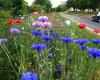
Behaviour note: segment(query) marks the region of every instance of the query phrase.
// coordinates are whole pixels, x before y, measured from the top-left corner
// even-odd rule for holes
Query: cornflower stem
[[[20,57],[17,45],[16,40],[16,36],[14,34],[13,39],[14,39],[14,43],[18,56],[18,60],[20,60]]]
[[[64,63],[63,64],[63,75],[62,79],[64,80],[66,75],[66,65],[67,53],[66,48],[67,44],[66,43],[64,50],[65,48],[65,51],[63,55],[64,62],[63,60]]]
[[[8,54],[13,61],[15,62],[14,58],[11,56],[9,51],[5,44],[2,44],[2,45],[5,49]]]
[[[37,59],[38,65],[38,72],[40,76],[40,80],[42,80],[42,76],[41,69],[42,65],[41,67],[41,51],[38,51]]]
[[[95,60],[91,59],[89,63],[90,63],[90,72],[89,72],[89,80],[92,80],[92,77],[93,75],[92,74],[94,70]],[[92,62],[92,61],[94,61]],[[91,63],[92,63],[92,64]]]
[[[20,61],[20,65],[24,64],[25,63],[25,56],[23,52],[23,45],[21,45],[21,57],[22,57]],[[26,71],[22,68],[24,68],[24,65],[21,67],[19,67],[19,74],[23,72],[24,71]]]
[[[10,64],[17,76],[18,77],[20,76],[18,75],[16,69],[14,67],[9,54],[3,45],[0,43],[0,45],[2,49],[5,53],[8,59]]]
[[[50,67],[50,75],[49,80],[52,80],[52,75],[53,71],[52,73],[53,68],[52,70],[53,66],[53,59],[51,59],[50,62],[51,62]]]

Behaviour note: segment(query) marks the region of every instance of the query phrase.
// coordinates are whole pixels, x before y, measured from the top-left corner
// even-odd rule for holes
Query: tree
[[[30,8],[33,13],[35,11],[40,12],[42,10],[41,6],[37,4],[32,4]]]
[[[49,12],[51,10],[52,6],[50,0],[35,0],[34,4],[37,4],[41,6],[43,10],[46,10],[44,11]]]
[[[69,8],[73,7],[74,9],[75,12],[75,9],[77,6],[76,2],[74,1],[76,0],[69,0],[66,2],[66,6]]]
[[[21,15],[25,13],[27,9],[28,4],[26,4],[28,3],[23,0],[13,0],[12,3],[13,1],[12,9],[13,15],[17,16],[15,15]]]
[[[86,9],[91,9],[95,11],[97,10],[95,9],[99,7],[99,5],[100,1],[98,0],[93,0],[95,1],[91,0],[69,0],[66,2],[66,6],[70,8],[71,7],[75,8],[73,9],[77,8],[81,10],[82,11],[84,11]]]
[[[0,0],[0,10],[10,10],[12,6],[13,2],[12,4],[12,0]]]

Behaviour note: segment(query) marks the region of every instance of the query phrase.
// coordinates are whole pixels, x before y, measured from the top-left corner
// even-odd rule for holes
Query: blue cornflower
[[[33,30],[32,33],[32,35],[36,35],[37,37],[37,35],[41,36],[42,34],[43,33],[39,30]]]
[[[17,28],[11,28],[10,30],[10,34],[11,33],[15,35],[20,34],[20,30]]]
[[[33,73],[32,76],[33,79],[31,80],[38,80],[38,76],[39,77],[37,73]]]
[[[57,32],[51,32],[50,34],[55,38],[59,37],[59,33]]]
[[[8,41],[7,39],[0,39],[0,43],[4,43]]]
[[[46,16],[40,16],[38,19],[38,20],[43,22],[48,21],[48,17]]]
[[[50,22],[45,22],[42,24],[42,28],[52,28],[52,23]]]
[[[33,28],[34,27],[39,28],[44,24],[42,22],[36,21],[32,23]]]
[[[76,42],[74,43],[81,45],[87,44],[88,43],[88,39],[79,39],[74,41]]]
[[[58,65],[57,67],[56,65],[56,71],[58,72],[62,72],[62,66]]]
[[[41,51],[46,48],[46,45],[44,44],[33,44],[32,47],[33,50]]]
[[[23,74],[22,73],[21,80],[38,80],[38,74],[37,73],[33,73],[30,71],[27,72]]]
[[[87,51],[90,56],[90,57],[95,58],[100,58],[100,49],[92,48],[87,48]]]
[[[88,49],[87,48],[86,44],[85,43],[84,45],[80,45],[80,50]]]
[[[49,57],[47,58],[52,58],[54,56],[54,52],[53,51],[49,51],[47,55]]]
[[[53,36],[42,35],[41,38],[41,39],[46,41],[54,39],[53,38]]]
[[[61,41],[67,43],[69,43],[73,41],[74,40],[70,37],[66,38],[67,37],[64,37],[60,38]]]
[[[32,72],[28,71],[30,72],[27,72],[23,74],[22,73],[21,80],[32,80]]]
[[[100,39],[92,39],[92,43],[97,44],[95,45],[100,44]]]

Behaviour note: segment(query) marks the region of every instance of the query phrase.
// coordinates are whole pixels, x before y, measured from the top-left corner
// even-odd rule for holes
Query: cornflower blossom
[[[60,39],[62,42],[69,43],[73,41],[74,40],[70,37],[66,38],[67,37],[61,37]]]
[[[53,51],[49,51],[47,55],[50,60],[54,55],[54,52]]]
[[[76,42],[74,43],[81,45],[87,44],[88,43],[88,39],[78,39],[74,41]]]
[[[95,59],[96,58],[100,58],[100,49],[92,48],[87,48],[87,51],[90,57]]]
[[[17,28],[11,28],[10,30],[10,34],[11,33],[15,35],[20,34],[20,30]]]
[[[100,39],[92,39],[92,41],[91,39],[92,43],[97,44],[95,45],[100,44]]]
[[[62,72],[62,66],[58,65],[57,67],[56,65],[56,71],[58,72]]]
[[[32,26],[38,28],[42,27],[43,23],[38,21],[36,21],[32,23]]]
[[[40,30],[34,30],[31,32],[33,34],[31,35],[40,36],[43,34]]]
[[[53,39],[53,36],[42,35],[41,38],[43,40],[48,41]]]
[[[38,19],[38,21],[44,22],[48,21],[48,17],[46,16],[40,16]]]
[[[52,23],[50,22],[43,22],[42,26],[40,27],[45,28],[52,28]]]
[[[0,39],[0,43],[4,43],[8,41],[8,39],[2,39],[4,38]]]
[[[30,71],[27,72],[23,74],[22,73],[21,80],[38,80],[38,74],[37,73],[33,73]]]
[[[44,44],[33,44],[32,47],[33,50],[36,50],[40,52],[41,51],[46,48],[46,45]]]

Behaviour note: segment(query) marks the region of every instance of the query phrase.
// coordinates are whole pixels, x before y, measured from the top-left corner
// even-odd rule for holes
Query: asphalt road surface
[[[89,18],[79,16],[75,15],[72,15],[64,13],[60,13],[61,16],[65,17],[65,18],[75,22],[83,23],[87,25],[87,27],[91,28],[92,29],[96,28],[100,28],[100,23],[96,22],[92,22],[91,19],[91,17]]]

